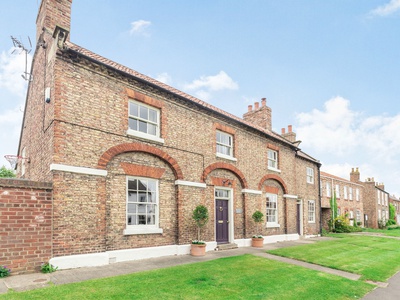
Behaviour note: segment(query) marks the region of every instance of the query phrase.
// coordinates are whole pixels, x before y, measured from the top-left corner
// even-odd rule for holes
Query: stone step
[[[238,245],[234,243],[229,243],[227,244],[220,244],[217,246],[217,250],[221,251],[223,250],[227,250],[234,249],[238,248]]]

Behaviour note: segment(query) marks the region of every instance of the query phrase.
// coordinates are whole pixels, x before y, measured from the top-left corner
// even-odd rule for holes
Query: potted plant
[[[263,217],[264,217],[263,213],[258,210],[254,212],[252,216],[253,221],[256,223],[257,228],[257,232],[260,232],[259,228],[260,224],[263,222]],[[263,247],[263,243],[264,239],[262,235],[261,234],[257,234],[252,236],[252,247]]]
[[[201,228],[207,224],[209,217],[208,208],[203,205],[199,205],[193,210],[192,217],[196,224],[197,228],[197,239],[192,241],[191,248],[191,255],[196,256],[204,256],[205,254],[206,243],[202,240],[201,239]]]

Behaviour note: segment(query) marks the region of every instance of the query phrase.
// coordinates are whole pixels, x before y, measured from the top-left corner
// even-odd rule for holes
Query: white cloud
[[[191,83],[186,85],[185,88],[190,90],[205,89],[210,91],[229,90],[237,90],[238,88],[238,84],[223,71],[220,71],[217,75],[203,76],[200,77],[200,79],[196,79]]]
[[[164,72],[165,73],[161,73],[156,76],[155,79],[163,83],[170,85],[172,84],[172,79],[170,75],[168,73]]]
[[[312,156],[321,160],[323,170],[334,175],[349,179],[349,174],[352,167],[359,167],[364,180],[367,177],[375,177],[375,180],[384,181],[387,187],[393,188],[386,191],[391,193],[400,192],[392,189],[399,189],[400,179],[393,175],[400,172],[396,169],[400,162],[400,114],[392,116],[384,115],[367,116],[361,112],[351,111],[350,106],[350,101],[341,97],[334,97],[326,102],[323,110],[315,109],[307,113],[301,113],[297,115],[298,126],[296,130],[298,139],[302,140],[301,148]]]
[[[370,10],[370,15],[382,16],[383,17],[394,13],[400,10],[400,0],[391,0],[390,2],[376,8],[371,11]]]
[[[151,23],[150,21],[140,20],[139,20],[131,23],[130,35],[141,35],[148,36],[149,34],[147,30]]]
[[[13,48],[6,52],[3,51],[0,55],[0,89],[3,88],[8,90],[14,94],[20,97],[24,96],[26,91],[27,83],[21,76],[25,70],[25,52],[11,54]],[[32,57],[29,53],[27,59],[27,71],[30,72],[30,69]]]
[[[0,135],[1,145],[0,152],[0,167],[4,165],[8,168],[10,168],[10,166],[6,160],[4,159],[4,155],[10,154],[15,155],[17,154],[17,150],[22,120],[23,114],[20,109],[20,106],[10,110],[6,110],[4,113],[0,114]]]

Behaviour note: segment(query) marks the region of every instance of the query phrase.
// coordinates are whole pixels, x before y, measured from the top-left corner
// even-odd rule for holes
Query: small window
[[[349,187],[349,200],[353,200],[353,188],[351,187]]]
[[[149,106],[139,102],[133,101],[129,101],[128,131],[128,133],[139,137],[144,138],[155,140],[160,142],[164,142],[160,137],[160,110],[156,108]]]
[[[326,185],[326,195],[327,197],[331,197],[331,186],[329,182],[327,182]]]
[[[268,149],[268,168],[277,169],[278,169],[278,152],[274,150],[270,149]]]
[[[361,214],[360,210],[356,210],[356,220],[357,222],[361,222]]]
[[[344,186],[344,199],[348,199],[347,190],[347,186]]]
[[[266,215],[267,227],[275,227],[279,226],[278,223],[278,195],[276,194],[269,194],[269,192],[266,196]]]
[[[356,200],[359,201],[360,199],[360,191],[357,187],[356,189]]]
[[[224,132],[220,131],[216,131],[216,145],[217,145],[216,149],[217,153],[227,156],[233,157],[233,136]]]
[[[313,200],[309,200],[308,203],[308,222],[311,223],[315,223],[315,201]]]
[[[307,183],[314,184],[314,169],[307,167]]]
[[[336,198],[340,198],[340,187],[337,183],[335,187]]]

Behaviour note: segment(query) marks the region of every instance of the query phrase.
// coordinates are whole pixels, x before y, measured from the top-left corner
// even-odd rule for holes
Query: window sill
[[[268,170],[273,171],[279,173],[281,173],[281,171],[282,170],[271,167],[268,166]]]
[[[220,153],[216,153],[216,157],[217,157],[233,161],[237,161],[238,160],[234,157],[227,155],[222,154]]]
[[[311,184],[314,185],[314,182],[311,182],[307,181],[307,184]]]
[[[267,222],[266,228],[280,228],[280,224],[274,223],[270,223],[268,224]]]
[[[130,235],[147,234],[161,234],[163,233],[163,229],[161,228],[125,228],[123,232],[124,235]]]
[[[127,135],[143,139],[149,140],[160,143],[164,144],[164,139],[163,139],[159,137],[147,134],[137,131],[131,130],[133,129],[128,129],[126,133]]]
[[[308,221],[309,224],[315,224],[317,222],[313,221]]]

